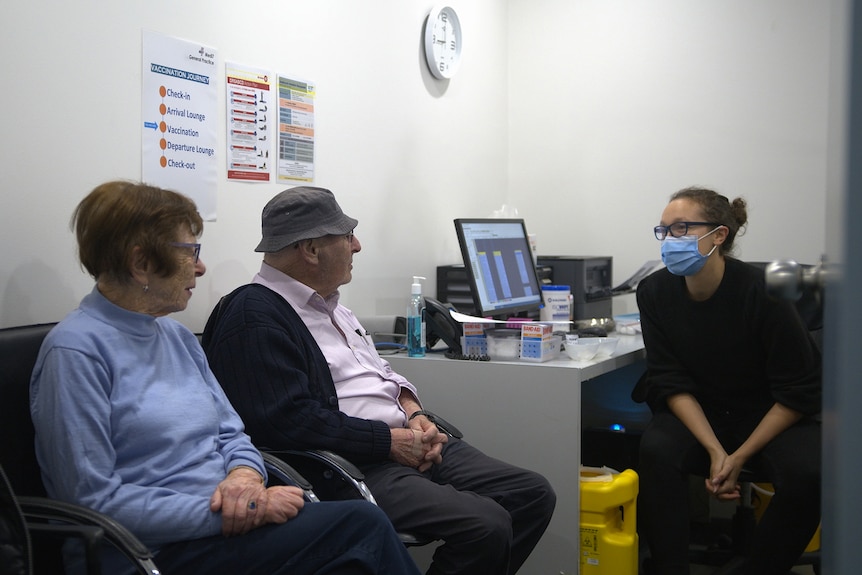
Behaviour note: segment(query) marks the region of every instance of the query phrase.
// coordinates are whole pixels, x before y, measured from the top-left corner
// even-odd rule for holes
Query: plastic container
[[[519,359],[521,346],[521,333],[520,329],[511,329],[502,328],[486,330],[485,334],[487,345],[487,351],[490,358],[494,360],[515,360]]]
[[[620,473],[608,468],[582,467],[580,473],[580,575],[638,575],[638,537],[636,529],[636,502],[638,491],[638,477],[635,471],[628,469]]]
[[[424,357],[425,353],[426,339],[426,328],[424,318],[424,307],[422,297],[420,280],[426,278],[419,276],[413,276],[413,282],[411,286],[411,293],[407,310],[407,340],[408,356],[413,357]]]
[[[544,322],[568,322],[571,318],[570,298],[571,294],[571,287],[564,285],[543,285],[541,289],[543,302],[543,306],[540,310],[540,320]]]
[[[613,337],[598,337],[599,342],[599,346],[595,356],[604,357],[611,356],[614,352],[619,342],[619,338]]]
[[[579,338],[573,341],[567,341],[565,347],[566,354],[572,359],[578,361],[585,361],[593,359],[597,354],[600,344],[597,338]]]

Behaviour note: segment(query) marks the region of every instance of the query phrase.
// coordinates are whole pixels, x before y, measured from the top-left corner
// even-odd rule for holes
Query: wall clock
[[[454,76],[460,64],[462,47],[462,32],[460,22],[454,9],[448,6],[433,8],[427,18],[425,26],[424,50],[427,63],[432,74],[439,79],[448,79]]]

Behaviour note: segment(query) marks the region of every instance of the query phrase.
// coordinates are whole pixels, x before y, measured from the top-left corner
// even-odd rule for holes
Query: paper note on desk
[[[461,313],[450,309],[449,312],[452,318],[457,321],[461,323],[506,323],[505,321],[489,319],[490,318],[483,318]]]
[[[531,322],[533,320],[525,320],[522,318],[512,318],[508,320],[496,320],[488,318],[482,318],[465,314],[449,309],[450,316],[456,321],[460,323],[502,324],[513,328],[520,329],[523,323]],[[533,322],[534,323],[552,324],[557,328],[564,329],[571,326],[571,322],[566,322],[554,321],[552,322]]]

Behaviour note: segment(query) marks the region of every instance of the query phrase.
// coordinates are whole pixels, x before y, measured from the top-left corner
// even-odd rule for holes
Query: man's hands
[[[227,477],[217,486],[210,500],[210,511],[222,513],[222,532],[224,536],[241,535],[266,523],[283,523],[297,515],[304,503],[301,489],[291,486],[275,486],[268,488],[264,486],[261,476],[251,468],[238,467],[231,470]]]
[[[425,472],[433,465],[442,462],[442,447],[448,440],[448,436],[440,431],[426,416],[420,415],[408,421],[408,428],[401,428],[391,429],[392,441],[390,456],[393,460],[406,466],[415,468],[421,472]]]

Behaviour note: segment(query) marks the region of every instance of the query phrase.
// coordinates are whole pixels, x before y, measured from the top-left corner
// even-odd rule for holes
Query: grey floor
[[[712,565],[691,564],[690,575],[711,575],[717,571],[719,567]],[[787,575],[816,575],[813,566],[809,564],[800,564],[793,568]],[[641,557],[638,564],[642,564],[643,558],[647,552],[645,548],[646,547],[642,540]],[[640,571],[640,575],[646,575],[642,568]]]
[[[711,575],[720,568],[716,566],[692,564],[690,572],[691,575]],[[787,575],[816,575],[812,565],[798,565],[791,570]],[[643,575],[643,570],[641,570],[641,574]]]
[[[691,575],[710,575],[716,571],[717,567],[698,565],[694,565],[691,570]],[[814,569],[809,565],[795,567],[791,572],[794,575],[814,575]]]
[[[711,575],[717,571],[720,567],[709,565],[691,564],[690,575]],[[816,575],[812,565],[798,565],[791,570],[787,575]],[[645,575],[643,569],[640,570],[640,575]]]
[[[690,575],[711,575],[717,571],[719,567],[712,565],[691,564]],[[809,564],[800,564],[793,568],[787,575],[816,575],[813,566]],[[643,564],[643,558],[646,551],[645,546],[642,541],[641,556],[638,564]],[[641,567],[640,575],[646,575]]]

